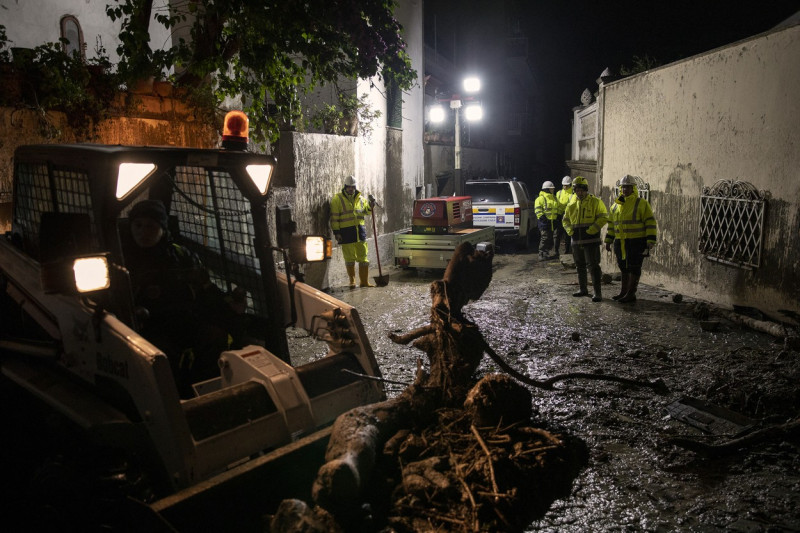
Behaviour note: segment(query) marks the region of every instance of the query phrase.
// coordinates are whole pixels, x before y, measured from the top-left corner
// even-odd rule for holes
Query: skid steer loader
[[[58,530],[181,531],[261,530],[262,515],[272,512],[281,498],[306,497],[312,480],[322,462],[331,422],[348,409],[385,399],[378,366],[355,308],[299,281],[295,264],[330,258],[330,242],[325,237],[288,235],[285,216],[270,230],[267,202],[276,164],[274,157],[246,152],[246,131],[234,130],[219,149],[114,146],[87,144],[20,146],[14,153],[12,228],[0,241],[0,411],[5,425],[2,448],[4,515],[40,531],[58,524]],[[238,294],[240,331],[216,354],[215,374],[188,384],[190,394],[181,394],[169,342],[146,338],[148,310],[138,307],[126,262],[127,214],[142,199],[158,200],[166,207],[172,239],[199,258],[221,306]],[[327,345],[327,352],[309,363],[293,367],[286,327],[302,328]],[[207,326],[197,323],[198,338]],[[285,262],[284,274],[275,264]]]

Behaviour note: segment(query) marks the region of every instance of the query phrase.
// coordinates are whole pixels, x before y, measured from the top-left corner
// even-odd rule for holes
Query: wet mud
[[[531,388],[534,410],[553,427],[582,439],[589,448],[589,461],[573,483],[568,496],[555,501],[545,515],[528,526],[525,531],[577,532],[592,531],[711,531],[757,532],[800,531],[800,441],[796,433],[754,444],[721,456],[700,454],[672,444],[671,439],[687,438],[710,444],[728,442],[742,426],[706,432],[671,415],[668,408],[683,400],[700,400],[709,406],[727,409],[752,422],[751,431],[797,419],[800,405],[800,355],[797,346],[708,313],[709,305],[641,284],[636,303],[623,305],[609,299],[620,289],[617,281],[603,286],[605,301],[571,297],[578,283],[570,258],[540,263],[534,253],[502,253],[494,257],[493,280],[481,299],[464,307],[465,314],[476,323],[492,348],[517,370],[537,380],[573,372],[609,374],[644,381],[663,380],[669,390],[667,394],[607,381],[567,380],[550,391]],[[394,344],[387,337],[427,324],[429,317],[429,285],[441,276],[441,271],[383,269],[391,276],[387,287],[361,289],[333,288],[334,295],[358,308],[385,379],[411,384],[422,353],[412,347]],[[478,371],[481,375],[503,371],[486,356]],[[398,394],[404,386],[387,384],[389,396]],[[716,329],[700,326],[711,317]]]

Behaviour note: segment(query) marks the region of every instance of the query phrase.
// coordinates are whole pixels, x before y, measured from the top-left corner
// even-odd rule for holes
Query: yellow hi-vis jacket
[[[602,228],[608,221],[608,212],[606,207],[600,199],[588,193],[582,201],[576,195],[567,206],[563,219],[563,225],[567,234],[572,236],[572,245],[601,244],[600,232]]]
[[[567,206],[574,195],[572,186],[568,187],[568,188],[557,191],[556,196],[559,206],[559,214],[564,215]]]
[[[608,229],[605,239],[605,243],[612,243],[616,240],[621,241],[622,259],[626,259],[625,241],[629,239],[646,239],[648,243],[655,243],[657,238],[657,224],[650,205],[648,201],[638,196],[638,191],[635,187],[631,195],[617,198],[611,208]]]
[[[333,197],[330,203],[331,215],[330,224],[334,234],[341,234],[340,244],[347,244],[366,240],[365,216],[371,214],[372,210],[367,199],[363,198],[357,189],[353,196],[346,195],[343,189]]]
[[[554,194],[541,190],[536,200],[535,199],[534,208],[535,215],[539,221],[539,227],[546,227],[546,223],[541,220],[541,216],[545,216],[548,221],[549,219],[551,231],[554,227],[553,222],[556,220],[559,213],[558,207],[558,203]]]

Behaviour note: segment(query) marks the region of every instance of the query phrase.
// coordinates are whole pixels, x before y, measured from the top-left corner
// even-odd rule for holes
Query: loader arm
[[[308,331],[317,338],[327,343],[331,354],[346,352],[353,353],[367,374],[373,377],[382,377],[369,341],[357,310],[352,306],[304,283],[291,279],[292,291],[296,313],[294,326]],[[285,324],[290,325],[292,319],[291,314],[289,282],[285,274],[277,272],[278,292],[282,301]]]

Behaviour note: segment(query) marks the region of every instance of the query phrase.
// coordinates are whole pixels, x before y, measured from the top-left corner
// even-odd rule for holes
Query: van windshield
[[[503,182],[469,182],[465,184],[465,194],[473,197],[473,203],[513,203],[513,196],[509,183]]]

